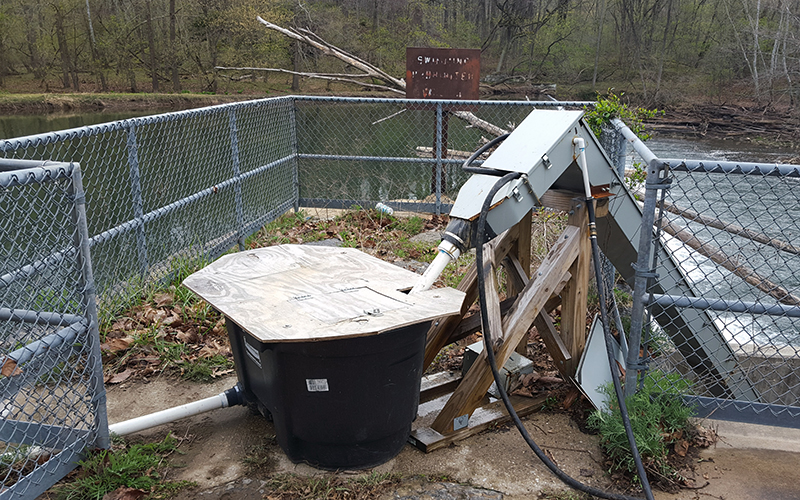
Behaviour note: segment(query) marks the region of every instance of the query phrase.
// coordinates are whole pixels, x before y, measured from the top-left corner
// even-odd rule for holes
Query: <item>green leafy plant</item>
[[[124,446],[116,451],[102,450],[90,453],[89,457],[79,463],[80,467],[76,479],[57,488],[57,497],[63,500],[96,500],[121,487],[126,487],[141,490],[149,494],[154,493],[173,492],[193,484],[189,482],[175,482],[165,481],[161,473],[166,466],[165,458],[177,450],[178,441],[169,434],[163,441],[153,443]]]
[[[646,180],[647,174],[644,164],[637,162],[633,162],[632,167],[629,171],[626,171],[625,180],[625,185],[632,191],[640,190],[643,186]],[[638,199],[640,196],[638,192],[634,194]]]
[[[676,375],[666,375],[658,371],[652,371],[646,376],[643,389],[628,398],[626,404],[638,449],[646,469],[667,478],[673,477],[676,473],[667,460],[669,446],[686,437],[691,419],[694,415],[694,407],[684,404],[682,396],[689,392],[689,384]],[[636,467],[629,446],[612,385],[608,384],[602,388],[609,410],[593,412],[586,423],[589,427],[598,431],[601,439],[600,444],[612,462],[611,471],[621,470],[636,475]]]
[[[586,107],[584,118],[594,134],[599,138],[604,124],[608,124],[613,118],[620,118],[641,140],[648,140],[651,136],[646,130],[643,120],[655,117],[659,114],[664,114],[663,111],[638,107],[631,107],[620,99],[624,94],[617,95],[610,88],[607,95],[603,96],[598,93],[594,107]]]

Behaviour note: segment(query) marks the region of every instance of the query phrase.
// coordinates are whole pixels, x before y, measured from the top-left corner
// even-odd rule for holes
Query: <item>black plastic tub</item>
[[[256,406],[266,416],[272,416],[279,445],[293,462],[306,462],[316,467],[327,469],[359,469],[373,467],[389,460],[398,454],[406,442],[417,411],[426,335],[430,325],[428,321],[369,336],[320,341],[265,343],[245,332],[229,319],[227,323],[238,377],[248,404]]]

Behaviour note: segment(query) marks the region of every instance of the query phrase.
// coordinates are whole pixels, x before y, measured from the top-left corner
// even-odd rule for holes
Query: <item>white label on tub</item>
[[[306,379],[307,390],[310,392],[328,392],[329,388],[327,379]]]

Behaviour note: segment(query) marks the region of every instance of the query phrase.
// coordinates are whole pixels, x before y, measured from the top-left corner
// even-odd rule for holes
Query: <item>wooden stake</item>
[[[565,361],[565,375],[573,376],[577,368],[577,364],[586,342],[586,322],[588,289],[591,255],[591,243],[588,237],[588,212],[583,199],[574,199],[568,221],[569,225],[579,230],[580,235],[576,242],[579,248],[577,259],[569,270],[572,277],[562,293],[561,324],[561,337],[570,355],[570,359]]]

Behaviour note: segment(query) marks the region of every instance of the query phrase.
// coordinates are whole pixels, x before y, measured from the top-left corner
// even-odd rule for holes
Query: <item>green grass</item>
[[[647,469],[668,478],[674,476],[675,472],[669,464],[667,458],[669,446],[686,435],[690,424],[690,420],[694,415],[694,408],[683,403],[682,395],[688,394],[690,386],[677,375],[666,375],[657,371],[652,371],[647,375],[643,389],[628,398],[626,402],[632,428],[641,458]],[[621,470],[636,475],[636,467],[629,445],[612,385],[608,384],[602,388],[610,411],[596,411],[588,418],[587,425],[598,431],[601,439],[600,444],[612,462],[611,471]]]
[[[182,377],[196,382],[211,382],[215,378],[214,374],[215,370],[225,370],[232,369],[234,365],[232,359],[222,355],[216,355],[208,358],[200,358],[193,362],[182,362],[181,366],[183,370]]]
[[[56,487],[56,496],[61,500],[99,500],[106,494],[122,487],[127,487],[142,490],[154,496],[168,495],[194,483],[165,481],[162,474],[167,466],[166,458],[177,450],[178,441],[169,435],[162,441],[154,443],[132,445],[116,451],[102,450],[91,453],[89,457],[79,463],[80,468],[77,474],[77,478],[70,482]]]

